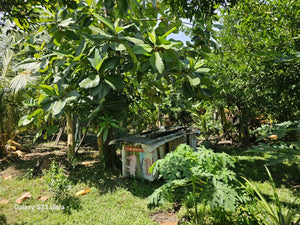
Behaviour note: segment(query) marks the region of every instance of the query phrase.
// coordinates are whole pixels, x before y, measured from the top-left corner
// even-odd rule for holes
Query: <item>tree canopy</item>
[[[159,1],[131,0],[109,1],[79,0],[70,1],[58,0],[29,0],[27,1],[1,1],[3,26],[11,28],[1,30],[3,34],[2,40],[13,35],[19,35],[19,39],[12,44],[3,44],[3,60],[8,60],[14,56],[14,61],[6,67],[2,60],[3,74],[10,73],[11,80],[4,79],[3,88],[9,86],[17,92],[27,85],[26,98],[22,103],[31,109],[30,113],[22,116],[19,125],[34,125],[40,128],[35,138],[57,132],[58,128],[53,121],[66,118],[69,132],[69,152],[74,156],[76,138],[74,136],[80,124],[86,127],[91,125],[98,136],[98,146],[103,148],[116,135],[114,130],[121,127],[137,126],[140,131],[153,124],[164,114],[178,113],[182,109],[193,113],[198,119],[202,116],[200,107],[207,107],[206,100],[218,108],[222,117],[223,128],[226,124],[224,107],[240,117],[240,133],[247,136],[256,119],[263,116],[275,121],[293,120],[299,117],[299,3],[291,0],[278,1],[274,0],[264,1],[248,0],[243,2],[216,0],[186,2],[174,0]],[[192,37],[192,41],[186,43],[168,38],[170,34],[176,33],[182,30]],[[183,27],[182,18],[189,18],[194,21],[192,28]],[[12,22],[9,26],[8,19]]]

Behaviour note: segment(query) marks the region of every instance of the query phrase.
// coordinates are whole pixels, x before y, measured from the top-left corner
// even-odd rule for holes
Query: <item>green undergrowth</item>
[[[79,166],[65,170],[68,179],[68,183],[62,185],[70,185],[70,188],[62,199],[55,197],[55,193],[49,186],[50,179],[46,179],[45,173],[39,177],[29,179],[24,175],[10,179],[0,179],[0,201],[6,198],[9,202],[6,204],[0,204],[0,223],[6,220],[8,224],[98,224],[102,225],[109,224],[118,224],[123,225],[130,224],[157,224],[151,219],[151,215],[157,212],[174,210],[171,203],[161,206],[150,208],[148,204],[148,198],[155,190],[163,184],[163,180],[152,182],[130,178],[122,178],[119,171],[112,171],[102,168],[98,163],[90,167]],[[242,177],[252,180],[259,188],[267,201],[273,204],[272,185],[264,166],[268,161],[268,155],[258,154],[252,153],[242,149],[224,148],[217,151],[228,153],[236,160],[234,170],[239,181],[245,183]],[[296,210],[300,209],[300,190],[299,186],[300,176],[300,158],[296,156],[293,161],[284,161],[275,165],[268,166],[274,180],[281,205],[283,206],[283,210],[287,210],[291,207]],[[224,220],[227,224],[256,224],[250,221],[254,215],[250,215],[245,206],[238,207],[235,213],[223,211],[201,210],[201,203],[199,203],[199,211],[203,219],[201,224],[224,224]],[[194,213],[189,209],[182,207],[176,212],[182,224],[192,224],[191,219]],[[14,202],[25,192],[30,192],[32,196],[19,205]],[[88,188],[92,191],[82,196],[74,196],[78,191],[83,190]],[[45,203],[39,199],[40,196],[51,196]],[[16,169],[20,166],[16,164]],[[59,179],[54,179],[57,183]]]
[[[119,225],[128,224],[157,224],[151,220],[151,214],[160,209],[151,209],[147,207],[147,196],[151,194],[156,184],[131,178],[121,178],[120,175],[109,172],[105,172],[98,167],[88,168],[76,168],[69,173],[68,179],[71,187],[63,198],[57,199],[55,195],[51,189],[45,176],[32,179],[28,179],[24,176],[0,181],[0,201],[5,198],[9,201],[6,205],[0,203],[0,222],[6,220],[8,224],[104,224],[121,224]],[[31,198],[27,199],[19,206],[15,201],[26,192],[31,192]],[[88,187],[92,192],[76,197],[75,195],[78,191],[87,189]],[[39,196],[51,196],[46,202],[40,201]]]

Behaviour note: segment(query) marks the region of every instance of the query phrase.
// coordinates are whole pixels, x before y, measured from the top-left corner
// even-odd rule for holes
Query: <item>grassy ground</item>
[[[56,201],[52,193],[49,192],[47,184],[44,177],[31,179],[28,179],[23,176],[15,178],[2,180],[0,182],[0,200],[6,198],[10,202],[5,205],[0,205],[0,212],[6,216],[8,224],[157,224],[152,221],[150,216],[152,212],[147,206],[147,201],[146,197],[154,190],[154,183],[132,179],[123,179],[116,175],[104,173],[100,168],[95,167],[93,168],[84,168],[71,171],[69,178],[71,184],[73,184],[68,196],[62,201]],[[20,205],[16,204],[15,200],[21,196],[23,192],[30,192],[32,197],[26,200]],[[75,193],[90,187],[91,192],[85,195],[74,197]],[[45,202],[38,200],[39,196],[52,196]],[[83,175],[86,179],[79,178]]]
[[[63,201],[55,201],[53,193],[50,193],[46,180],[42,175],[33,179],[29,179],[25,177],[26,168],[29,168],[35,165],[37,158],[34,159],[25,161],[19,161],[0,167],[0,172],[10,171],[14,176],[10,179],[2,179],[0,175],[0,201],[6,198],[9,202],[6,204],[0,204],[0,216],[5,214],[8,224],[104,224],[118,224],[123,225],[130,224],[157,224],[151,217],[152,214],[159,211],[164,211],[168,212],[172,210],[170,204],[164,207],[154,208],[149,208],[147,204],[147,198],[161,182],[151,182],[129,178],[121,178],[119,171],[108,171],[101,167],[99,162],[90,167],[84,166],[78,166],[68,169],[68,180],[72,185],[67,198]],[[300,206],[300,160],[299,156],[295,161],[274,165],[269,167],[275,181],[280,200],[286,208],[292,207],[299,210]],[[267,198],[271,200],[271,187],[264,166],[267,162],[266,156],[256,155],[252,153],[246,153],[240,149],[228,149],[221,149],[237,159],[235,171],[241,180],[241,176],[249,178],[256,182],[261,188]],[[32,197],[23,202],[20,206],[14,201],[27,191],[31,193]],[[85,195],[75,197],[74,193],[87,188],[91,188],[91,192]],[[39,196],[51,196],[46,202],[39,200]],[[177,214],[182,216],[182,210]]]

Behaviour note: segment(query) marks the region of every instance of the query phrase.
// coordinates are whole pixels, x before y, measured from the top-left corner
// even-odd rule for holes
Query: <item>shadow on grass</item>
[[[217,150],[219,152],[224,152],[236,158],[236,161],[234,170],[238,176],[239,180],[241,176],[242,176],[257,182],[264,182],[270,179],[269,178],[265,166],[266,165],[271,173],[277,187],[281,187],[283,185],[289,188],[293,188],[297,187],[300,192],[300,163],[299,159],[295,158],[285,163],[281,162],[274,164],[271,162],[275,161],[274,158],[270,158],[266,157],[263,153],[250,152],[246,152],[247,149],[225,147]]]
[[[91,167],[77,166],[70,171],[69,177],[70,181],[74,184],[80,183],[84,183],[88,185],[93,186],[102,191],[100,193],[106,193],[110,191],[116,190],[117,187],[123,187],[129,191],[135,196],[143,198],[146,198],[153,193],[154,190],[162,184],[162,182],[158,181],[151,182],[143,179],[139,179],[132,177],[123,178],[119,170],[111,169],[106,169],[99,163]]]
[[[256,159],[250,157],[246,159],[240,159],[236,162],[234,170],[239,177],[243,176],[254,181],[260,182],[264,182],[270,179],[269,178],[265,166],[266,164],[269,169],[271,173],[277,187],[281,187],[283,185],[289,188],[299,187],[300,181],[300,176],[299,165],[296,163],[292,163],[288,165],[283,163],[279,163],[272,165],[267,165],[268,161],[265,159]]]

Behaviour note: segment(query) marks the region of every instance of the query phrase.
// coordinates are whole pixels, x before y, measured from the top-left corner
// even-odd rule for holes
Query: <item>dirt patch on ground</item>
[[[9,179],[13,177],[17,177],[22,175],[23,173],[23,171],[15,168],[14,166],[10,166],[4,170],[0,172],[0,177],[2,177],[4,179],[8,178]]]
[[[44,142],[37,145],[33,147],[29,147],[29,150],[20,154],[11,154],[15,152],[11,152],[4,157],[5,158],[0,159],[0,177],[16,177],[24,175],[29,169],[37,168],[38,166],[39,171],[46,170],[50,168],[52,161],[56,161],[61,165],[69,164],[67,157],[67,145],[65,141],[61,141],[57,146],[54,142]],[[90,146],[83,145],[77,153],[77,158],[79,166],[80,165],[89,167],[100,162],[98,159],[98,151],[96,151]],[[27,145],[24,141],[20,143]]]
[[[156,213],[151,216],[152,220],[159,223],[160,224],[165,225],[163,224],[168,225],[166,224],[173,225],[178,224],[178,220],[179,221],[176,215],[176,213],[172,212],[159,212],[157,213]]]

